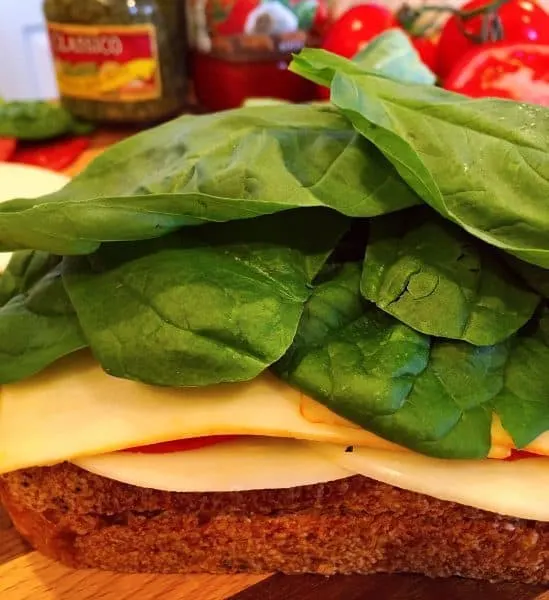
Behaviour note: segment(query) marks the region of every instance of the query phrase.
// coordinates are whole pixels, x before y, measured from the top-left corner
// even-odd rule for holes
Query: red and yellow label
[[[161,96],[162,90],[160,70],[157,55],[156,28],[149,24],[122,26],[84,26],[54,23],[49,23],[48,28],[59,89],[63,96],[92,100],[114,102],[131,102],[157,99]]]

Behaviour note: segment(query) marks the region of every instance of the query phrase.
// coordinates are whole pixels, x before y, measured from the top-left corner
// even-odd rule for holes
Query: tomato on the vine
[[[473,97],[499,97],[549,106],[549,45],[535,44],[500,44],[482,47],[467,54],[453,69],[443,84],[445,88]]]
[[[443,79],[448,76],[453,67],[464,57],[466,53],[486,43],[502,41],[506,43],[521,43],[525,42],[544,43],[549,43],[549,15],[542,7],[532,0],[507,0],[500,5],[492,15],[483,14],[465,18],[455,14],[450,17],[442,29],[437,49],[437,74]],[[489,36],[483,40],[483,23],[485,19],[494,24],[494,13],[499,16],[499,36]],[[484,7],[488,10],[494,4],[494,0],[471,0],[461,8],[461,13]]]
[[[327,32],[322,45],[322,49],[350,59],[358,52],[372,39],[384,31],[398,25],[394,15],[388,8],[375,4],[362,4],[353,7],[342,14],[331,26]],[[320,87],[316,90],[318,97],[322,99],[329,99],[330,92],[328,88]]]
[[[388,8],[375,4],[362,4],[353,7],[344,13],[329,29],[322,45],[323,49],[345,57],[350,58],[363,48],[369,41],[384,31],[397,25],[394,15]]]

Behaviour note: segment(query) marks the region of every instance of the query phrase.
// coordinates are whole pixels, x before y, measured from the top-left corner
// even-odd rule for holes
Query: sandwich
[[[391,30],[350,61],[319,50],[302,50],[291,66],[297,73],[331,89],[331,103],[303,105],[276,103],[199,116],[184,116],[114,145],[58,192],[38,199],[15,199],[0,205],[0,250],[14,253],[0,280],[0,496],[17,529],[41,552],[74,567],[141,572],[413,573],[541,583],[549,582],[549,109],[493,99],[473,100],[438,88],[402,33]]]

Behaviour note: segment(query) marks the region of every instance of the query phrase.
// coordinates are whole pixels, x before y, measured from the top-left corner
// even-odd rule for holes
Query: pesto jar
[[[181,111],[185,103],[186,88],[184,3],[180,0],[45,0],[44,7],[59,90],[63,104],[76,116],[96,122],[141,123],[155,122],[174,116]]]

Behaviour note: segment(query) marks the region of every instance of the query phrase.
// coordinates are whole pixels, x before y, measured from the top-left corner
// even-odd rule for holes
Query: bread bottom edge
[[[276,511],[271,514],[252,514],[217,511],[207,513],[166,509],[105,515],[33,509],[26,507],[0,479],[0,497],[17,530],[40,552],[73,568],[92,568],[123,572],[174,573],[237,573],[336,574],[415,573],[433,577],[457,576],[485,580],[549,584],[549,529],[544,524],[505,518],[480,511],[477,519],[462,513],[462,507],[447,502],[447,512],[407,514],[402,506],[387,505],[384,511],[369,512],[366,497],[363,511],[358,512],[335,506]],[[394,502],[396,490],[391,488],[390,501]],[[379,484],[379,493],[383,495],[385,486]]]

